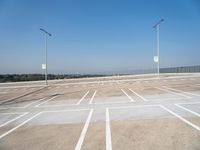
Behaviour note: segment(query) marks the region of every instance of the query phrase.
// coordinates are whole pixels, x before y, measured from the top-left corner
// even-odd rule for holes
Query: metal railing
[[[180,73],[195,72],[200,72],[200,65],[198,66],[191,66],[177,67],[164,68],[160,68],[160,72],[163,73]]]

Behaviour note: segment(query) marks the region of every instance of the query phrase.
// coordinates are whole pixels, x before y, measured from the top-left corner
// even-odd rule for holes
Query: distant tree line
[[[29,81],[35,81],[44,80],[45,78],[46,77],[42,74],[2,74],[4,75],[0,75],[0,80],[1,84],[3,82],[12,82]],[[48,80],[61,79],[68,79],[79,78],[94,77],[98,77],[107,76],[105,75],[89,75],[83,74],[85,75],[77,74],[68,74],[58,75],[52,74],[48,74]]]

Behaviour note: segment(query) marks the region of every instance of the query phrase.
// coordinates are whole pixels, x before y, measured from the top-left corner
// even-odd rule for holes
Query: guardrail
[[[163,73],[179,73],[194,72],[200,72],[200,66],[186,66],[182,67],[176,67],[164,68],[160,68],[160,72]]]

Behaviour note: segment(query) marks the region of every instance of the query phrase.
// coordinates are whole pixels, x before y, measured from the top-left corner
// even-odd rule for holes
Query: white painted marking
[[[46,98],[41,98],[43,99],[40,99],[31,103],[30,103],[26,105],[22,107],[25,108],[29,107],[29,106],[41,101],[45,99]]]
[[[162,91],[163,91],[174,94],[180,96],[184,97],[188,99],[192,98],[192,97],[185,95],[184,94],[175,92],[170,90],[157,87],[153,87]]]
[[[106,150],[112,150],[112,145],[111,136],[110,123],[109,112],[109,108],[106,108]]]
[[[130,91],[139,97],[144,101],[148,101],[148,100],[136,92],[131,89],[129,89]]]
[[[95,103],[91,103],[97,105],[110,104],[125,104],[132,103],[132,101],[124,102],[126,101],[119,101],[115,102],[104,102],[100,103],[102,102]]]
[[[47,100],[42,102],[35,106],[35,107],[39,107],[39,106],[52,100],[56,98],[57,97],[59,97],[57,96],[59,95],[55,96]]]
[[[178,104],[173,104],[180,108],[185,110],[199,117],[200,117],[200,114],[189,109],[182,106]]]
[[[70,109],[72,110],[68,109],[69,110],[63,109],[65,110],[48,110],[50,111],[46,110],[47,111],[41,111],[41,113],[53,113],[62,112],[75,111],[88,111],[92,109]]]
[[[181,105],[187,105],[190,104],[188,105],[192,104],[190,105],[196,104],[200,104],[199,100],[198,102],[190,102],[180,103],[177,104]]]
[[[18,88],[31,87],[31,88],[36,87],[44,87],[44,85],[34,85],[30,86],[10,86],[4,87],[0,87],[0,89],[12,89],[15,88],[13,89]]]
[[[0,92],[0,94],[5,94],[9,92],[7,92]]]
[[[129,96],[122,88],[121,90],[133,103],[134,101],[131,96]]]
[[[97,91],[95,91],[90,101],[89,100],[89,104],[92,104],[92,102],[95,96]]]
[[[187,124],[191,126],[199,131],[200,131],[200,127],[192,123],[179,115],[165,107],[166,106],[161,105],[159,106],[168,112],[181,120]]]
[[[109,107],[109,109],[123,109],[132,108],[136,108],[149,107],[160,107],[160,105],[135,105],[133,106],[123,106],[113,107]]]
[[[41,113],[42,112],[35,114],[35,115],[28,119],[23,122],[17,126],[11,129],[5,133],[1,135],[0,134],[0,139],[1,139],[7,135],[11,133],[20,127],[27,123],[31,120],[40,115]]]
[[[168,87],[164,86],[164,88],[168,89],[179,92],[185,94],[187,94],[195,96],[200,96],[199,94],[198,94],[187,92],[180,90]]]
[[[88,90],[84,95],[76,104],[77,105],[79,105],[84,99],[88,94],[89,92]]]
[[[11,114],[17,114],[28,113],[26,112],[4,112],[6,113],[0,113],[2,114],[6,114],[4,115]]]
[[[31,105],[33,104],[41,101],[45,99],[43,97],[42,99],[32,102],[26,105],[21,107],[19,106],[20,107],[15,106],[11,107],[13,106],[9,107],[7,107],[3,106],[5,107],[0,107],[0,109],[21,109],[26,108]]]
[[[27,112],[25,113],[24,113],[6,122],[0,125],[0,127],[2,127],[20,118],[29,113]]]
[[[85,124],[83,128],[80,136],[77,144],[75,148],[75,150],[81,150],[82,145],[87,131],[88,129],[89,124],[93,113],[93,109],[91,109],[89,113],[88,117]]]

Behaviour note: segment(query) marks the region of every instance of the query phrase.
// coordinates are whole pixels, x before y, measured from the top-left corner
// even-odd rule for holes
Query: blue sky
[[[41,69],[41,64],[44,63],[44,36],[38,28],[42,27],[46,29],[54,35],[48,39],[48,68],[50,73],[110,73],[127,72],[137,70],[153,69],[157,66],[153,61],[153,56],[156,55],[156,31],[151,27],[161,18],[165,19],[160,28],[160,41],[161,67],[196,65],[200,65],[200,2],[197,0],[101,0],[45,0],[0,0],[0,73],[44,73]]]

